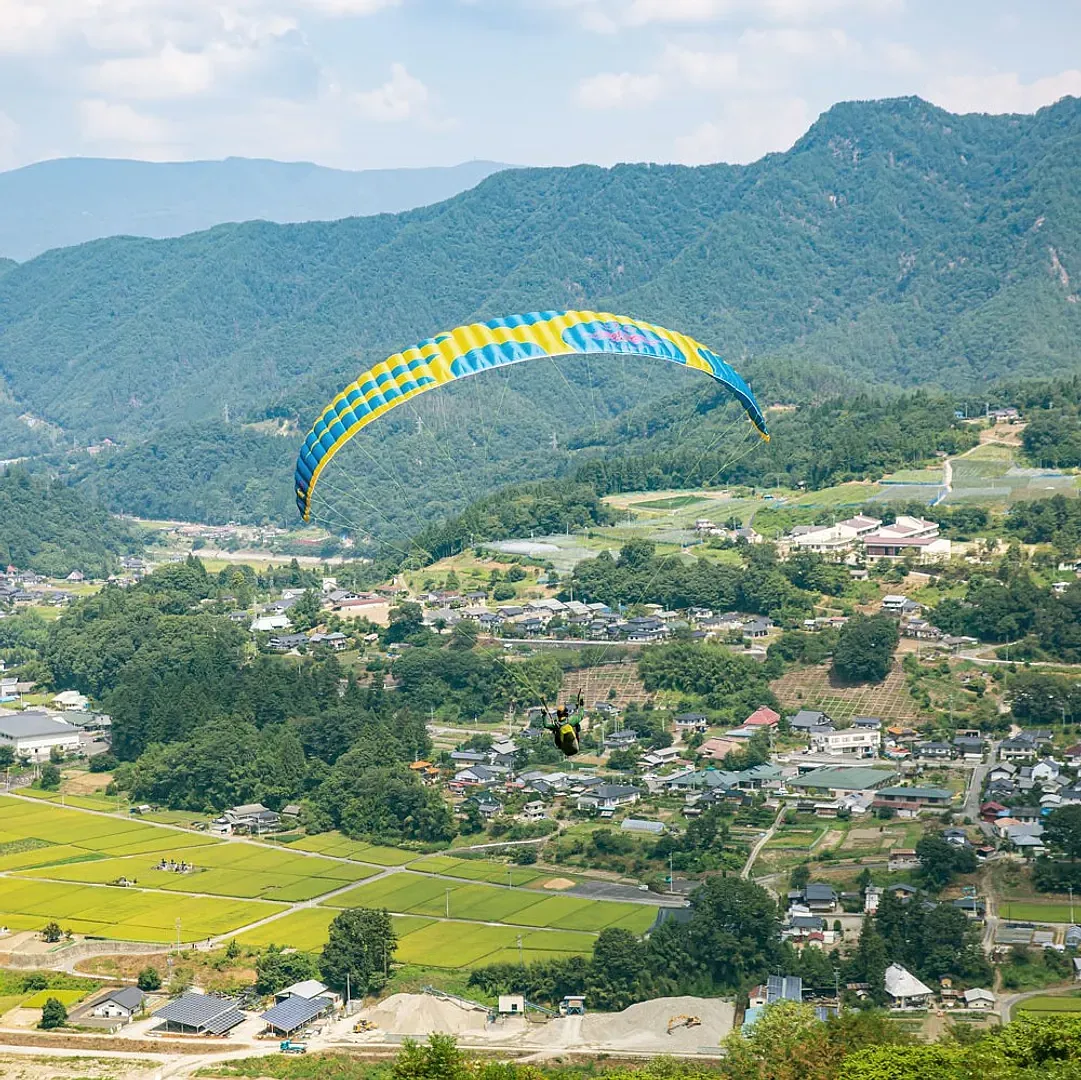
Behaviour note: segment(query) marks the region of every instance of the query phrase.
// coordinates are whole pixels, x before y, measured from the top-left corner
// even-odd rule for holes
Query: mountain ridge
[[[105,158],[57,158],[0,173],[0,254],[24,261],[44,252],[111,236],[175,237],[229,222],[264,220],[282,223],[393,213],[447,199],[507,166],[488,161],[472,161],[449,167],[357,170],[334,169],[309,162],[280,162],[269,159],[230,157],[219,160],[160,162]]]

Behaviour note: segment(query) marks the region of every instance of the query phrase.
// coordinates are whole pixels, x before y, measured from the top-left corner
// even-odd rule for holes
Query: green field
[[[239,900],[171,895],[167,893],[69,883],[45,882],[6,878],[0,880],[0,921],[11,928],[39,930],[49,921],[57,921],[62,929],[91,936],[157,943],[176,941],[178,920],[181,941],[190,942],[224,934],[281,910],[280,906],[257,900]]]
[[[492,926],[479,923],[443,921],[407,915],[393,917],[400,942],[394,958],[399,962],[446,968],[470,967],[497,962],[519,962],[517,942],[521,936],[522,958],[527,962],[543,958],[590,954],[595,934],[562,930],[523,930],[514,926]],[[273,944],[293,947],[303,951],[317,951],[325,943],[330,922],[337,913],[329,908],[313,908],[291,913],[237,937],[239,944],[260,948]]]
[[[513,926],[552,927],[575,931],[598,931],[614,924],[642,934],[655,920],[656,910],[652,906],[560,896],[542,896],[535,892],[477,884],[448,885],[445,881],[405,871],[347,891],[326,902],[329,907],[370,906],[398,912],[443,917],[458,919],[508,923]]]
[[[443,855],[427,856],[410,865],[411,870],[420,872],[433,873],[475,881],[483,881],[501,885],[522,886],[529,884],[547,875],[526,867],[520,867],[498,861],[459,859]]]
[[[42,1008],[50,997],[60,1001],[65,1007],[69,1007],[77,1003],[87,996],[90,991],[74,989],[47,989],[35,993],[21,1002],[20,1007],[27,1008]]]
[[[1024,1012],[1042,1014],[1081,1013],[1081,997],[1074,995],[1064,995],[1060,996],[1048,995],[1042,995],[1025,1000],[1018,1004],[1017,1009]]]
[[[630,505],[632,509],[677,510],[705,501],[701,495],[679,495],[666,498],[662,498],[648,501],[635,502]]]
[[[319,853],[338,858],[354,860],[380,866],[401,866],[418,858],[417,853],[353,840],[338,832],[330,832],[300,839],[289,845],[293,849]]]
[[[141,887],[170,891],[297,902],[312,899],[377,873],[377,869],[261,845],[235,842],[179,851],[157,851],[146,854],[41,868],[21,872],[19,876],[93,884],[114,884],[122,878]],[[195,868],[186,872],[156,868],[162,859],[186,863]]]
[[[1067,902],[1018,901],[1002,900],[997,903],[997,913],[1000,918],[1010,921],[1058,923],[1069,923],[1074,921],[1071,917],[1071,905]],[[1081,915],[1081,897],[1073,907],[1073,916]]]

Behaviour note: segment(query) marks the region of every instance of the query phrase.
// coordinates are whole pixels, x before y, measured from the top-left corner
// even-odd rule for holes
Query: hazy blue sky
[[[1031,111],[1068,93],[1081,95],[1081,6],[1076,0],[560,0],[16,0],[0,0],[0,169],[54,156],[91,155],[184,159],[239,155],[299,159],[352,168],[456,163],[473,157],[536,165],[619,161],[742,162],[789,146],[820,112],[842,99],[918,94],[955,111]]]

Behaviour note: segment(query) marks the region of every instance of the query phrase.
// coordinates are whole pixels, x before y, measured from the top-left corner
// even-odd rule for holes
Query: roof
[[[804,891],[804,897],[808,900],[827,900],[831,901],[835,900],[836,896],[834,889],[829,885],[824,883],[812,883],[807,885]]]
[[[194,1028],[214,1034],[222,1034],[243,1022],[245,1016],[239,1009],[237,999],[187,992],[179,998],[169,1002],[153,1014],[154,1018],[162,1022],[167,1022]]]
[[[15,739],[55,735],[78,734],[77,729],[68,722],[37,711],[25,711],[20,713],[0,715],[0,735]]]
[[[772,1004],[777,1001],[786,1000],[802,1003],[803,995],[801,976],[789,976],[769,975],[767,981],[766,992],[767,1004]]]
[[[136,987],[122,987],[110,991],[93,1004],[99,1005],[112,1001],[133,1012],[138,1010],[142,1005],[145,998],[144,992]]]
[[[309,979],[294,984],[279,992],[277,996],[281,997],[288,996],[295,996],[308,999],[316,998],[326,993],[327,989],[326,985],[316,979]]]
[[[791,782],[796,786],[829,789],[852,790],[872,789],[896,777],[897,773],[893,770],[858,767],[846,768],[834,768],[827,767],[814,770]]]
[[[628,785],[604,784],[595,787],[592,794],[602,799],[627,797],[641,793],[640,789],[636,787]]]
[[[322,997],[307,998],[295,995],[291,995],[260,1016],[270,1026],[283,1033],[288,1034],[304,1026],[331,1007],[333,1003],[330,998]]]
[[[877,794],[889,797],[936,799],[935,800],[952,799],[953,793],[948,789],[929,787],[909,787],[899,786],[878,789]]]
[[[810,727],[823,725],[829,722],[828,717],[822,711],[800,710],[796,715],[791,718],[789,722],[791,727]]]
[[[930,996],[934,992],[902,966],[895,963],[886,969],[884,982],[886,991],[893,999],[923,996]]]
[[[987,1001],[992,1003],[996,1000],[993,992],[985,988],[972,988],[964,991],[963,996],[966,1003],[974,1001]]]

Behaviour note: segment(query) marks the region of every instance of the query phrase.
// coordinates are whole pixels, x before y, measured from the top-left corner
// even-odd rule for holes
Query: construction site
[[[732,1032],[735,1010],[731,1001],[684,996],[657,999],[633,1005],[619,1013],[591,1013],[581,998],[566,998],[558,1010],[540,1008],[518,995],[502,996],[496,1009],[456,996],[430,990],[420,994],[398,993],[355,1015],[349,1041],[366,1045],[397,1044],[408,1038],[423,1039],[433,1032],[453,1035],[463,1047],[512,1049],[556,1054],[577,1051],[653,1055],[660,1054],[693,1055],[717,1054],[720,1042]]]

